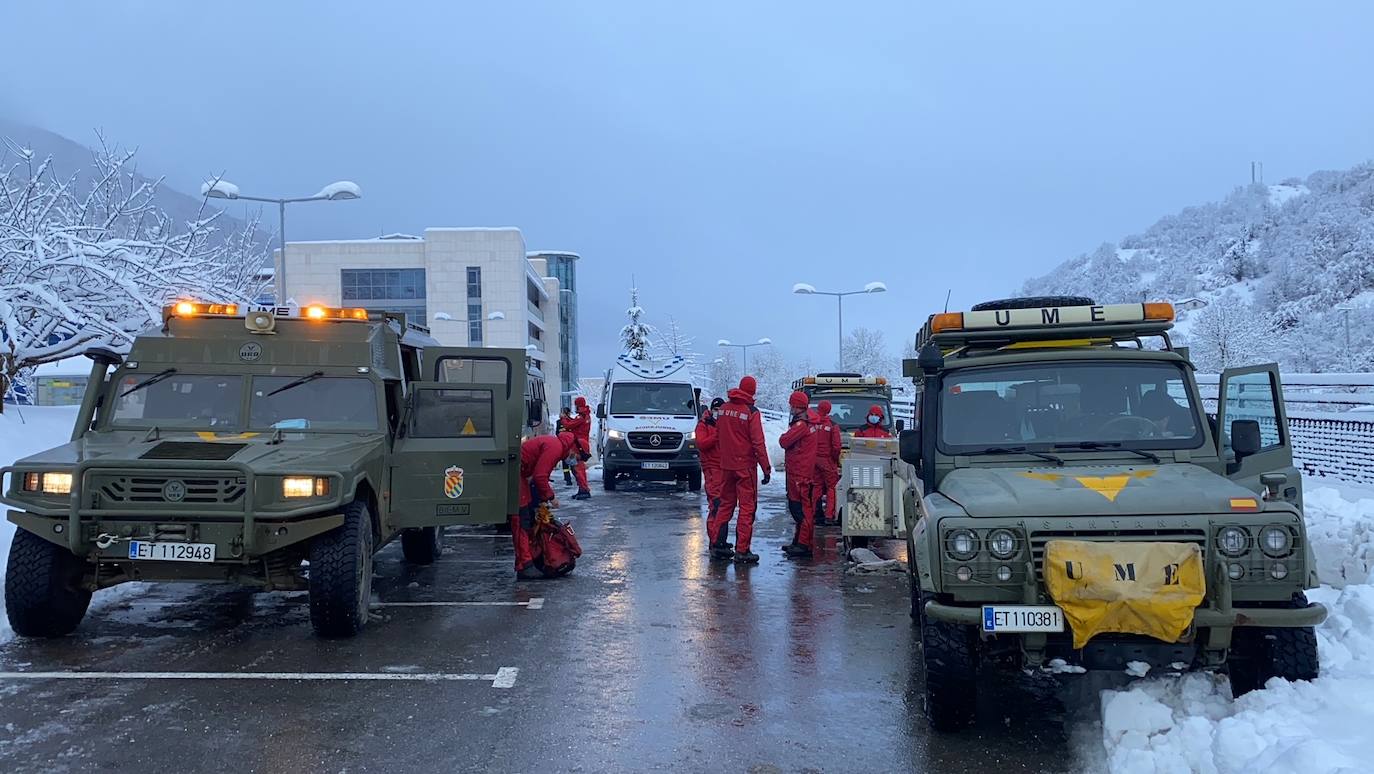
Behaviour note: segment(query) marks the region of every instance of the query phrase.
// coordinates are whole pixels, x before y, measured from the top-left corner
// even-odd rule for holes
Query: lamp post
[[[765,337],[759,339],[756,343],[740,344],[736,344],[724,339],[718,340],[718,346],[739,348],[742,352],[743,370],[747,375],[748,370],[747,363],[748,349],[752,347],[771,345],[772,342],[770,338]]]
[[[794,294],[809,295],[826,295],[837,298],[838,324],[838,362],[839,368],[843,368],[843,310],[842,303],[845,296],[881,293],[888,290],[884,282],[874,281],[866,284],[862,290],[836,292],[819,290],[807,283],[795,283],[792,290]]]
[[[242,195],[238,186],[223,180],[206,181],[201,188],[201,194],[209,198],[275,203],[279,206],[279,232],[280,270],[275,273],[274,283],[277,287],[276,293],[278,302],[284,304],[286,292],[286,260],[285,217],[286,204],[299,202],[352,200],[361,198],[361,191],[358,185],[350,181],[337,181],[326,186],[312,196],[288,198],[259,197]]]

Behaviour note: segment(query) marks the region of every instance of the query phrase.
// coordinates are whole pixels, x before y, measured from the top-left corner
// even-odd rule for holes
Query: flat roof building
[[[580,363],[578,331],[578,289],[576,277],[576,263],[580,258],[578,253],[567,251],[536,251],[527,254],[537,272],[542,275],[557,278],[560,285],[560,337],[559,348],[561,356],[560,368],[561,380],[560,388],[561,396],[557,403],[564,407],[570,407],[574,396],[579,390]]]

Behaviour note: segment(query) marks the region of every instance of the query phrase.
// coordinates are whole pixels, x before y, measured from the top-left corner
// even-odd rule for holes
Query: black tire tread
[[[925,676],[925,708],[929,723],[936,731],[955,731],[971,725],[976,718],[977,660],[976,637],[972,629],[922,617],[921,624],[922,658]]]
[[[1234,631],[1231,662],[1228,669],[1234,697],[1264,688],[1270,678],[1279,677],[1291,681],[1309,681],[1317,679],[1320,672],[1317,640],[1314,627],[1276,628],[1242,628]],[[1300,607],[1307,604],[1306,595],[1297,595],[1291,606]]]
[[[359,616],[356,599],[355,554],[360,545],[370,548],[371,516],[366,502],[354,501],[343,508],[344,524],[313,539],[309,549],[309,605],[312,624],[317,634],[323,637],[346,637],[356,635],[366,623],[366,616]]]
[[[11,627],[19,636],[53,638],[69,634],[79,626],[89,606],[92,592],[79,586],[82,576],[82,561],[67,550],[23,529],[17,529],[11,544],[5,578],[5,595],[6,611]]]
[[[971,311],[981,311],[1066,306],[1087,306],[1094,305],[1095,301],[1091,297],[1067,295],[1063,296],[1034,296],[1000,299],[983,302],[973,305]]]
[[[611,492],[616,491],[616,474],[614,470],[608,466],[603,466],[602,477],[603,487],[604,491]]]

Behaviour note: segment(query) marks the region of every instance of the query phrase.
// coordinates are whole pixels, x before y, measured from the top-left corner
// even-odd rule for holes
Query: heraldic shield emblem
[[[445,496],[451,499],[457,499],[462,495],[464,486],[464,470],[456,466],[450,466],[444,472],[443,489]]]

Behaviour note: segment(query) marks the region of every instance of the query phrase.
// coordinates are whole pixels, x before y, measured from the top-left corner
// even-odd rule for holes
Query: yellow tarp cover
[[[1191,624],[1194,610],[1204,599],[1206,583],[1201,549],[1195,544],[1155,542],[1097,542],[1056,540],[1047,542],[1043,570],[1048,592],[1072,626],[1075,648],[1082,648],[1095,635],[1106,633],[1143,634],[1167,642],[1177,642]]]

